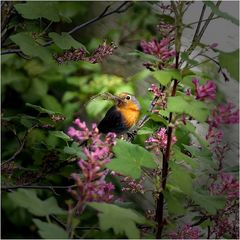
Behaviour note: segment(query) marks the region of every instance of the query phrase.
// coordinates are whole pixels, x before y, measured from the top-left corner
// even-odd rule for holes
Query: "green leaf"
[[[50,134],[58,138],[60,138],[66,141],[72,141],[72,139],[66,134],[62,131],[51,131]]]
[[[238,81],[239,81],[239,49],[236,50],[232,52],[220,52],[219,56],[218,56],[221,67],[227,69],[231,77]]]
[[[76,92],[70,91],[66,91],[63,96],[62,99],[63,102],[68,102],[75,98],[76,98],[80,95]]]
[[[39,57],[40,58],[45,62],[47,61],[48,62],[52,60],[52,57],[47,48],[39,46],[40,45],[36,43],[31,36],[24,32],[20,32],[10,37],[11,40],[18,45],[23,53],[29,56],[35,57]]]
[[[132,56],[136,56],[144,60],[151,61],[158,61],[158,62],[161,60],[156,57],[152,55],[144,53],[140,51],[136,50],[135,52],[128,53],[128,55]]]
[[[64,152],[70,155],[73,155],[79,157],[83,159],[86,159],[86,157],[82,151],[82,148],[75,142],[73,142],[71,146],[71,147],[66,146],[65,148],[64,146]]]
[[[39,216],[46,216],[52,214],[66,214],[66,212],[58,206],[56,199],[53,197],[51,197],[45,200],[41,200],[41,199],[37,197],[37,193],[33,190],[19,189],[16,191],[8,194],[9,198],[17,205],[21,207],[25,208],[31,213],[34,215]]]
[[[170,97],[168,98],[167,109],[170,112],[181,113],[185,113],[191,116],[200,122],[205,122],[209,114],[209,110],[206,104],[203,102],[195,100],[193,97],[189,96],[173,96],[175,97]]]
[[[140,129],[137,133],[139,135],[145,135],[152,134],[154,131],[154,129],[148,127],[144,127]]]
[[[197,192],[193,192],[192,197],[193,201],[199,205],[199,206],[203,208],[210,214],[216,214],[217,212],[217,210],[225,208],[224,207],[226,202],[226,198],[222,196],[212,196],[208,195],[208,193],[201,194]]]
[[[129,143],[125,141],[121,140],[118,140],[116,146],[114,146],[113,150],[114,154],[115,152],[116,158],[112,159],[111,162],[106,165],[107,167],[108,168],[112,170],[127,176],[129,176],[135,179],[139,178],[141,175],[141,167],[153,168],[157,167],[157,164],[155,163],[153,154],[152,154],[142,147],[138,145]]]
[[[166,86],[170,81],[171,83],[171,80],[178,79],[176,80],[181,81],[182,78],[180,72],[178,70],[174,69],[169,69],[165,70],[162,70],[153,72],[152,75],[155,79],[159,81],[162,85]]]
[[[132,81],[143,80],[150,76],[151,74],[151,72],[149,70],[145,69],[143,70],[142,70],[138,72],[132,76],[128,78],[128,81]]]
[[[68,235],[67,233],[64,229],[57,225],[56,224],[44,222],[38,219],[33,219],[34,224],[35,223],[39,230],[38,232],[40,236],[44,239],[68,239]]]
[[[144,217],[140,215],[136,212],[130,209],[122,208],[118,206],[112,204],[102,203],[89,203],[88,205],[97,210],[101,213],[98,214],[101,231],[102,230],[105,231],[112,228],[115,234],[125,234],[129,239],[133,238],[134,239],[139,239],[140,237],[140,233],[136,225],[137,224],[144,224],[146,221]]]
[[[173,162],[171,162],[171,173],[168,178],[168,182],[173,185],[178,187],[182,192],[183,193],[187,195],[191,195],[193,190],[192,183],[192,179],[189,173],[182,167]]]
[[[62,113],[62,107],[61,105],[55,97],[51,95],[46,95],[42,97],[41,101],[43,106],[48,109],[54,111],[56,111]]]
[[[82,48],[86,49],[84,45],[74,39],[71,35],[66,32],[62,32],[61,35],[54,32],[50,32],[52,33],[49,33],[49,37],[51,37],[57,46],[62,49],[66,49],[75,48],[75,49]]]
[[[62,114],[61,113],[52,111],[37,105],[29,104],[31,103],[26,103],[26,106],[30,107],[40,112],[41,113],[46,113],[50,115],[58,114]]]
[[[56,5],[57,7],[57,3],[51,2],[42,2],[32,1],[34,2],[29,1],[28,2],[19,4],[15,4],[14,6],[18,13],[22,15],[24,18],[28,19],[32,19],[45,18],[51,21],[56,22],[60,21],[60,19],[58,11]]]
[[[166,201],[168,210],[169,213],[172,214],[176,215],[180,214],[184,214],[186,210],[184,208],[183,201],[182,197],[178,193],[166,190],[164,192],[164,197]]]
[[[182,161],[183,161],[189,165],[193,168],[197,168],[198,167],[198,163],[195,160],[183,153],[181,151],[177,146],[173,146],[174,153],[173,158],[174,159],[181,162]]]
[[[151,117],[149,118],[156,122],[160,122],[164,124],[166,127],[168,125],[168,121],[162,116],[158,114],[153,114],[155,113],[149,115],[151,116],[148,117]]]
[[[188,53],[186,52],[182,52],[181,55],[181,59],[192,65],[197,65],[198,63],[196,60],[190,59]]]
[[[223,11],[219,10],[219,6],[218,8],[213,2],[209,1],[204,1],[204,4],[211,8],[212,12],[216,15],[230,21],[234,24],[238,26],[239,26],[239,20],[225,12],[221,12]]]

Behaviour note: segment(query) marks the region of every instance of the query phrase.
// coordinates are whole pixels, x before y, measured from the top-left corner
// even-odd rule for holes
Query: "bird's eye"
[[[131,96],[127,95],[126,98],[128,100],[132,99],[131,98]]]

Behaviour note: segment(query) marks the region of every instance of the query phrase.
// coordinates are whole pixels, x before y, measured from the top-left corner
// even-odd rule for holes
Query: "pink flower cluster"
[[[87,148],[85,145],[82,149],[82,151],[85,157],[78,160],[78,165],[80,169],[80,173],[73,173],[71,176],[74,180],[77,186],[77,189],[69,189],[74,198],[78,201],[78,205],[82,206],[84,202],[89,201],[103,201],[108,202],[113,199],[113,193],[114,187],[111,183],[107,183],[105,179],[108,172],[104,168],[105,164],[109,162],[112,156],[111,149],[116,142],[116,134],[112,133],[107,134],[104,141],[100,139],[100,135],[98,130],[96,124],[93,124],[92,129],[93,130],[89,130],[85,122],[81,122],[80,119],[76,119],[74,123],[77,127],[70,127],[68,131],[68,135],[77,141],[82,141],[89,140],[89,144]]]
[[[166,149],[167,145],[167,132],[166,134],[167,129],[166,128],[162,128],[152,136],[145,141],[148,145],[145,147],[154,151],[156,155],[158,155],[162,152],[161,151]],[[175,136],[173,136],[172,139],[172,144],[174,144],[177,140]]]
[[[235,124],[239,123],[239,109],[235,109],[235,108],[234,104],[229,102],[230,103],[222,104],[218,105],[214,110],[213,108],[211,115],[208,120],[208,125],[209,123],[210,127],[218,128],[221,124]]]
[[[195,86],[195,93],[196,99],[201,100],[201,101],[207,99],[214,100],[216,96],[216,85],[212,80],[208,80],[205,84],[201,86],[198,79],[194,78],[192,81]]]
[[[117,48],[116,47],[114,43],[108,44],[107,45],[105,41],[103,44],[99,45],[99,47],[92,52],[89,56],[86,56],[87,54],[86,50],[82,48],[76,49],[72,49],[68,50],[63,53],[59,54],[53,56],[56,61],[58,64],[62,64],[69,61],[84,61],[89,62],[94,64],[97,63],[102,62],[103,58],[104,58],[109,55],[112,55],[113,51]]]
[[[154,38],[152,41],[148,42],[144,41],[144,40],[140,42],[140,46],[141,46],[144,52],[144,53],[156,56],[157,57],[163,62],[170,60],[170,59],[176,55],[176,52],[170,48],[170,44],[171,40],[170,38],[164,38],[159,42]]]
[[[144,191],[144,186],[143,184],[145,179],[142,177],[138,180],[132,179],[134,178],[124,176],[120,176],[120,181],[123,187],[122,186],[122,190],[123,192],[138,193],[144,194],[145,190]]]
[[[227,200],[229,201],[233,201],[234,199],[238,199],[239,195],[239,181],[232,175],[224,172],[220,174],[220,182],[218,183],[214,183],[210,186],[210,190],[211,194],[218,195],[227,195]]]
[[[200,237],[200,229],[197,227],[191,227],[190,225],[186,224],[176,233],[170,233],[169,236],[170,238],[175,239],[199,239]]]
[[[155,84],[151,84],[151,86],[149,89],[148,87],[148,91],[152,92],[155,96],[155,97],[159,98],[153,103],[155,105],[153,106],[158,106],[162,109],[165,109],[167,105],[167,97],[165,92],[161,91],[159,87],[158,88]],[[154,110],[153,112],[155,112]],[[158,113],[158,110],[157,111]]]

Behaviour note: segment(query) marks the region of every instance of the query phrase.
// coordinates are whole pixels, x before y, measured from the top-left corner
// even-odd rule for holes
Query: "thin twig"
[[[109,12],[108,11],[111,6],[112,5],[108,5],[103,11],[100,15],[86,22],[75,27],[68,32],[70,35],[79,30],[104,18],[115,13],[120,13],[125,12],[128,8],[132,6],[133,3],[129,2],[130,1],[125,1],[115,9]],[[7,49],[2,51],[1,50],[1,55],[17,53],[21,53],[22,51],[19,49]],[[46,47],[52,45],[54,42],[55,41],[51,40],[42,45],[44,47]],[[128,4],[129,3],[131,4]]]
[[[29,129],[28,129],[24,135],[24,136],[21,142],[20,146],[17,150],[10,158],[5,161],[2,162],[1,166],[2,166],[12,161],[21,153],[23,149],[28,135],[37,125],[36,123],[34,126],[33,126]]]
[[[199,22],[200,21],[196,21],[191,23],[190,23],[186,25],[186,27],[190,27],[192,25],[198,24]],[[215,18],[214,16],[211,20],[219,19],[221,17],[217,16]],[[208,19],[209,18],[201,20],[201,22],[206,22]]]

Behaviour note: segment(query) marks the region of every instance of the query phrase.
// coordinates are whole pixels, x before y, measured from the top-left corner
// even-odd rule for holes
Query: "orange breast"
[[[123,116],[124,120],[124,124],[129,128],[130,128],[135,124],[137,123],[140,113],[140,111],[138,107],[133,103],[129,103],[129,104],[118,107],[117,107],[119,111],[120,111]]]

